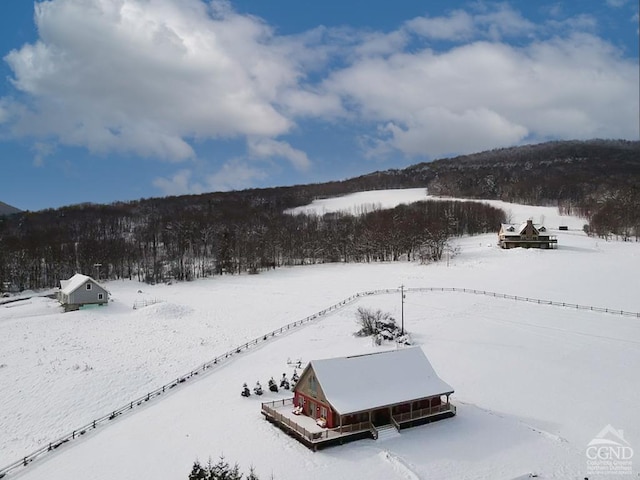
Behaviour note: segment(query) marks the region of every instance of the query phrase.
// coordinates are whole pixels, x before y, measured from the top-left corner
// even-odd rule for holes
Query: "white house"
[[[66,311],[78,310],[81,306],[94,304],[101,305],[108,303],[108,291],[89,276],[76,273],[74,276],[67,280],[60,280],[61,287],[57,295],[59,302],[64,306]]]

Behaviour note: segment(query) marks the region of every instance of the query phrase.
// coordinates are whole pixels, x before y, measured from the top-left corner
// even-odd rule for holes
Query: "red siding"
[[[327,411],[327,428],[334,428],[334,418],[333,412],[330,406],[324,403],[319,401],[315,398],[306,395],[298,391],[295,391],[294,396],[294,403],[296,406],[299,405],[299,399],[300,397],[304,398],[304,413],[309,416],[315,419],[321,417],[321,407],[325,407]],[[315,410],[313,413],[309,410],[312,403],[315,405]]]

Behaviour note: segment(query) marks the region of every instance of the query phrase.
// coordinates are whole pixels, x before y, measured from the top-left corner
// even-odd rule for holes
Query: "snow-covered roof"
[[[501,224],[501,230],[505,236],[519,236],[525,229],[528,223],[526,222],[519,224]],[[534,227],[538,232],[543,231],[547,231],[543,224],[533,224]]]
[[[70,294],[78,288],[85,284],[88,280],[96,284],[98,283],[90,277],[82,274],[77,273],[68,280],[61,280],[61,292],[65,294]]]
[[[328,401],[338,413],[344,414],[368,410],[374,408],[437,395],[452,393],[454,389],[438,377],[420,346],[402,349],[364,355],[311,361],[310,366],[314,371],[317,379]]]

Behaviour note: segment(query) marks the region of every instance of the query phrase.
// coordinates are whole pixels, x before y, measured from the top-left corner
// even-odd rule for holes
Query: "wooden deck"
[[[303,415],[293,415],[293,398],[270,402],[262,403],[262,413],[266,419],[314,451],[328,446],[340,444],[365,438],[374,438],[373,427],[369,422],[365,422],[332,429],[319,427],[313,418]]]
[[[293,398],[262,403],[261,412],[266,419],[314,451],[323,448],[366,438],[377,439],[378,435],[376,427],[371,422],[363,422],[330,429],[318,426],[313,418],[303,415],[294,415],[293,410]],[[391,416],[391,422],[398,431],[403,429],[428,423],[456,415],[456,407],[450,403],[434,407],[422,409],[408,413]]]

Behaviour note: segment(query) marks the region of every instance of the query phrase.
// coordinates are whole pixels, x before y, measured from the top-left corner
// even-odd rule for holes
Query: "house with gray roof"
[[[371,354],[311,361],[304,369],[294,389],[294,397],[285,401],[263,403],[262,412],[266,418],[314,450],[329,445],[362,438],[372,437],[378,439],[382,432],[396,431],[450,417],[456,415],[456,409],[449,399],[455,390],[438,376],[421,348],[411,347]]]
[[[82,274],[77,273],[69,279],[60,281],[60,289],[57,293],[57,297],[59,301],[64,307],[66,311],[78,310],[81,306],[88,305],[103,305],[108,303],[108,291],[94,280],[90,277]]]

